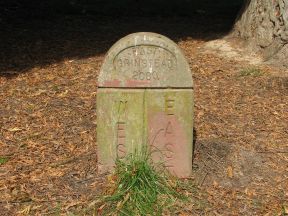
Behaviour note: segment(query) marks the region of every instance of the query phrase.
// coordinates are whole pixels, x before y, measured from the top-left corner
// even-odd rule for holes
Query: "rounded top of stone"
[[[109,50],[102,65],[98,79],[98,87],[133,88],[192,88],[193,86],[192,75],[187,61],[184,55],[176,43],[164,36],[159,34],[148,32],[141,32],[128,35],[116,42]]]

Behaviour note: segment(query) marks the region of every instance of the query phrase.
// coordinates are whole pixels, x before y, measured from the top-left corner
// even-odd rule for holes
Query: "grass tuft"
[[[248,67],[243,69],[242,69],[239,74],[240,77],[248,76],[252,76],[257,77],[263,75],[263,72],[258,68],[252,67]]]
[[[0,157],[0,165],[5,164],[8,160],[8,158],[4,157]]]
[[[178,200],[183,200],[187,197],[178,193],[176,189],[178,185],[176,180],[172,180],[165,172],[159,173],[159,169],[152,165],[149,155],[146,150],[140,152],[136,152],[127,156],[123,159],[117,159],[116,164],[115,174],[110,178],[110,182],[112,182],[108,195],[104,196],[100,208],[98,208],[98,214],[109,215],[130,215],[128,216],[137,215],[161,215],[164,209],[167,209]]]

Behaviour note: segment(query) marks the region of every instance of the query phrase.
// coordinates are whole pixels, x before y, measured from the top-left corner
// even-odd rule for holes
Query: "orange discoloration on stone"
[[[125,86],[128,87],[142,87],[150,83],[150,81],[144,80],[127,80]]]
[[[120,81],[118,80],[108,80],[110,81],[105,81],[104,85],[102,86],[107,87],[119,87],[120,85]]]
[[[153,161],[157,162],[161,161],[164,162],[166,168],[174,175],[181,177],[188,177],[191,173],[191,166],[192,162],[190,161],[189,150],[188,139],[185,133],[185,130],[181,124],[178,120],[176,116],[171,115],[167,116],[167,113],[162,112],[154,114],[150,114],[148,117],[148,138],[152,151],[152,157]]]

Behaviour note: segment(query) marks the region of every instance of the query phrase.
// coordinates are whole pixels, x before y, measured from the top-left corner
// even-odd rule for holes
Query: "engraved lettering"
[[[150,55],[155,53],[155,48],[149,47],[147,49],[147,54]]]
[[[173,65],[173,64],[171,59],[167,59],[167,64],[169,69],[171,69]]]
[[[125,141],[126,141],[125,126],[125,122],[117,122],[117,155],[119,158],[123,158],[125,156],[126,152]]]
[[[154,60],[154,66],[157,68],[159,68],[160,62],[160,60],[158,58]]]
[[[165,110],[168,116],[169,115],[174,115],[174,110],[175,100],[173,99],[166,99],[165,102]]]
[[[134,66],[136,67],[140,67],[140,59],[138,58],[134,60]]]
[[[125,114],[126,110],[127,102],[126,100],[121,100],[119,103],[118,111],[119,115],[120,118],[121,116],[121,115]]]
[[[117,156],[120,158],[122,158],[125,156],[126,152],[126,145],[125,147],[126,139],[126,132],[125,127],[126,127],[125,123],[127,114],[126,112],[127,108],[127,100],[120,100],[118,106],[118,121],[116,124],[116,134],[117,138],[116,143],[117,147],[116,145]]]
[[[116,57],[114,61],[115,70],[120,74],[130,73],[130,77],[126,77],[129,79],[138,80],[157,81],[161,79],[165,75],[168,70],[170,74],[176,67],[176,57],[172,52],[165,48],[156,46],[144,45],[139,45],[125,49],[119,53]]]
[[[120,67],[124,66],[123,65],[122,59],[118,59],[118,66]]]
[[[133,79],[138,80],[159,80],[159,77],[157,72],[155,72],[149,73],[151,72],[146,72],[146,73],[138,71],[134,71],[132,77]]]
[[[142,67],[146,67],[147,65],[147,60],[146,59],[142,59]]]
[[[168,142],[168,143],[165,144],[165,154],[166,158],[171,159],[173,158],[173,144]]]
[[[166,95],[165,100],[165,111],[167,115],[168,120],[169,119],[165,129],[164,136],[165,136],[167,141],[164,146],[164,155],[167,161],[165,162],[165,166],[166,168],[170,168],[173,167],[173,164],[171,164],[171,160],[173,160],[174,150],[173,152],[174,144],[176,143],[171,143],[170,139],[174,136],[174,132],[172,123],[170,119],[174,114],[175,104],[175,102],[174,95]]]
[[[154,80],[159,80],[158,73],[157,72],[153,72],[152,75]]]
[[[145,78],[145,74],[142,72],[139,73],[139,78],[140,80],[144,80]]]
[[[150,59],[148,60],[149,64],[150,69],[153,65],[153,59]]]
[[[173,130],[171,122],[169,121],[166,127],[165,133],[165,137],[167,134],[173,134]]]
[[[124,61],[124,65],[129,67],[130,64],[129,59],[125,59]]]
[[[132,78],[136,80],[138,79],[138,71],[134,71],[133,74]]]
[[[118,148],[117,154],[118,152],[117,156],[121,159],[124,158],[126,154],[126,150],[124,145],[121,144],[121,146],[119,143]]]
[[[143,47],[139,47],[139,54],[141,55],[145,55],[145,52]]]
[[[137,55],[137,51],[136,47],[132,47],[132,53],[135,55]]]
[[[146,80],[151,80],[151,74],[152,73],[148,72],[146,74]]]

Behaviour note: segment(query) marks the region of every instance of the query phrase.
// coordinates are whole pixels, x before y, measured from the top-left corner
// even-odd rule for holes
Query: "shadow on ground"
[[[169,1],[159,0],[137,1],[125,0],[121,1],[85,0],[66,0],[59,2],[52,0],[37,1],[29,0],[23,1],[17,0],[7,1],[0,2],[0,27],[1,31],[0,38],[0,76],[12,77],[17,74],[25,72],[34,67],[44,67],[68,59],[81,59],[96,55],[103,55],[115,41],[129,33],[143,31],[156,32],[167,36],[175,41],[180,41],[190,37],[201,40],[211,40],[227,34],[231,28],[241,4],[241,0],[232,2],[228,1],[192,1]]]

